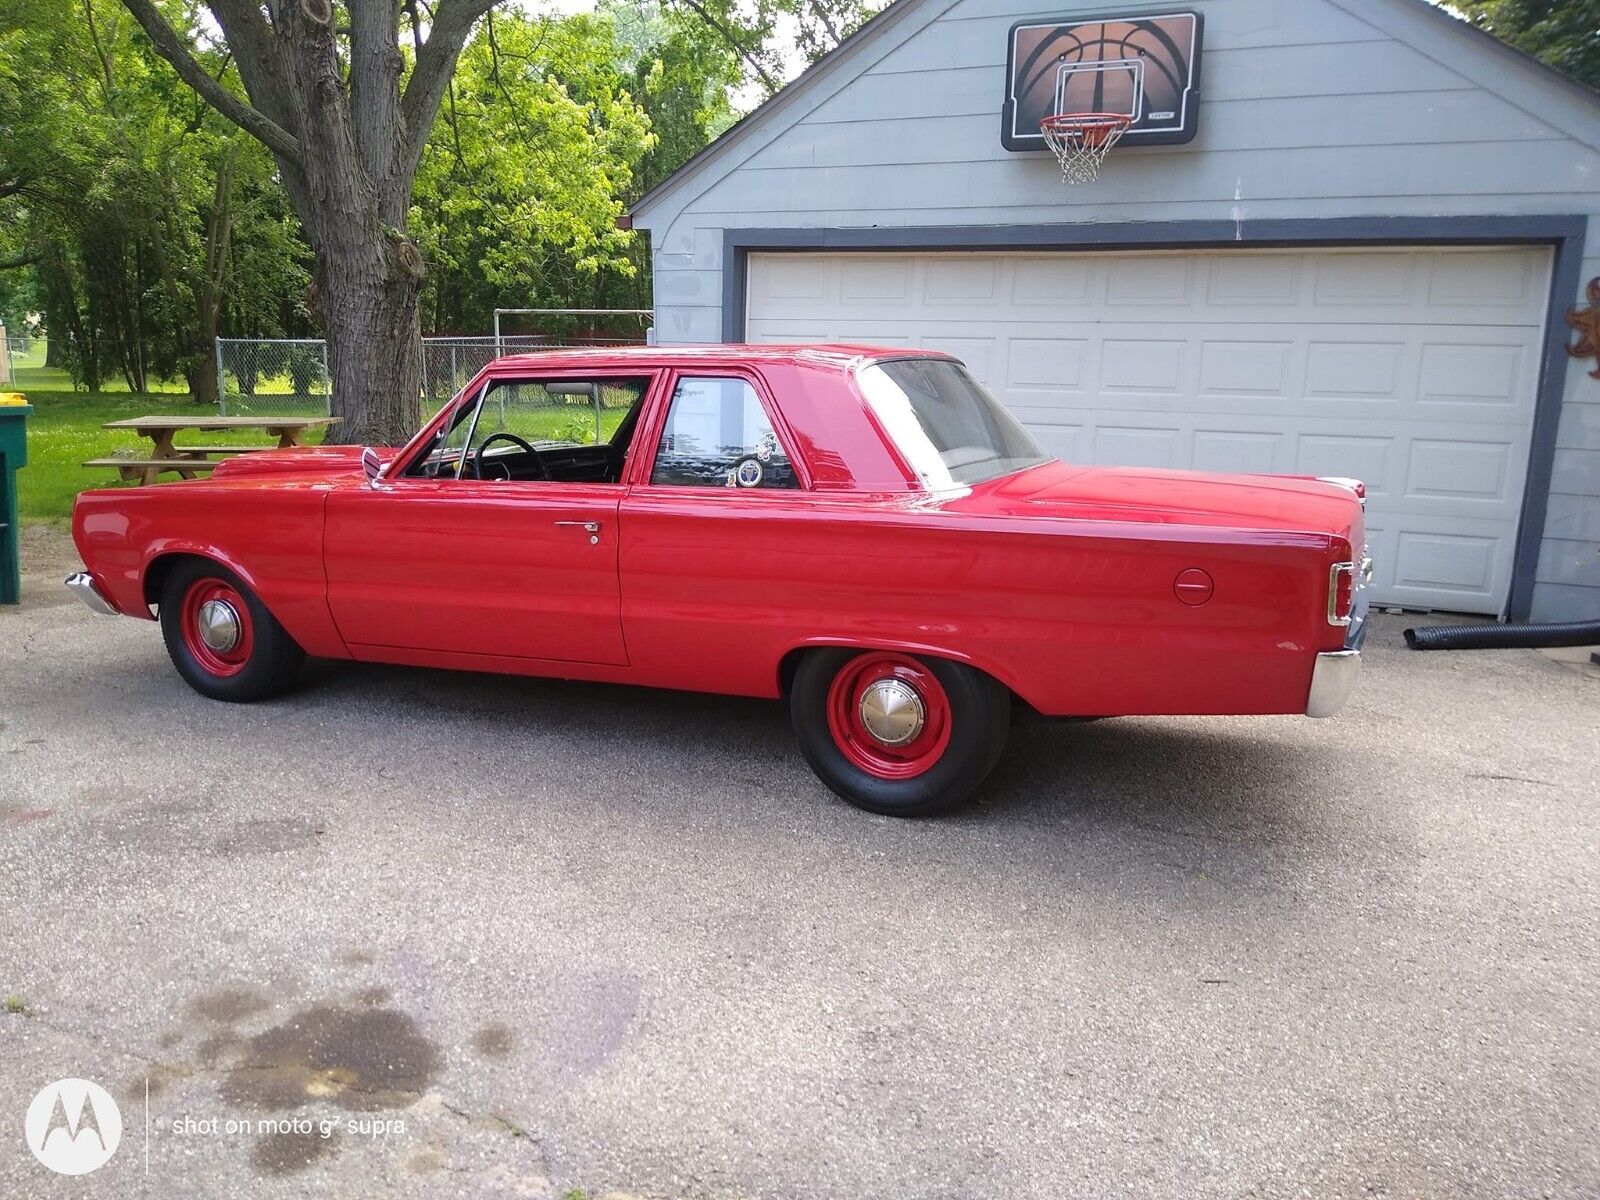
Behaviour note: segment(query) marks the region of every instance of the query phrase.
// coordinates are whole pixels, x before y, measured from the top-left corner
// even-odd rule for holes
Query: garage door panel
[[[1223,472],[1272,474],[1286,471],[1283,461],[1286,439],[1281,433],[1235,430],[1198,430],[1193,434],[1192,467],[1197,470]]]
[[[1075,461],[1236,471],[1355,476],[1367,482],[1376,597],[1382,602],[1496,613],[1504,606],[1526,471],[1552,259],[1547,248],[1439,248],[995,253],[758,253],[750,255],[747,305],[751,340],[838,340],[943,348],[962,358],[1053,453]]]
[[[1159,428],[1107,425],[1101,425],[1094,429],[1092,460],[1096,462],[1114,462],[1130,466],[1169,468],[1179,465],[1180,458],[1175,449],[1182,432],[1174,427]]]
[[[1445,405],[1472,409],[1476,420],[1499,411],[1507,421],[1515,421],[1531,399],[1537,375],[1528,369],[1530,356],[1538,354],[1532,337],[1525,341],[1487,344],[1477,341],[1451,343],[1432,339],[1421,346],[1421,363],[1417,397],[1419,402],[1437,408]]]
[[[1502,550],[1508,540],[1488,532],[1460,533],[1414,528],[1399,530],[1395,539],[1395,575],[1391,585],[1393,594],[1402,598],[1429,596],[1446,593],[1457,597],[1464,608],[1491,601],[1502,569],[1509,569],[1509,562],[1502,563]]]

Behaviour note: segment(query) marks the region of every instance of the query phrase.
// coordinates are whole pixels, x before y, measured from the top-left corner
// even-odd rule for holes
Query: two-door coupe
[[[833,791],[868,810],[925,815],[964,799],[995,767],[1016,707],[1055,717],[1173,714],[1334,714],[1346,701],[1358,672],[1366,572],[1361,487],[1352,481],[1075,466],[1052,458],[953,358],[931,352],[845,346],[552,351],[494,361],[400,450],[317,447],[242,455],[218,466],[210,480],[82,493],[74,509],[74,534],[87,568],[67,584],[96,610],[159,619],[172,662],[191,687],[212,698],[249,702],[282,692],[306,655],[615,682],[788,700],[802,753]]]

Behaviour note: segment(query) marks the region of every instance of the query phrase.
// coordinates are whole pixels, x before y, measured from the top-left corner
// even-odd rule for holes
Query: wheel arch
[[[145,563],[142,576],[142,593],[147,606],[158,605],[162,589],[171,573],[181,562],[189,560],[210,563],[224,568],[233,574],[260,599],[260,590],[253,575],[228,556],[211,547],[191,546],[162,548]]]
[[[981,672],[1002,685],[1011,693],[1013,700],[1037,711],[1036,706],[1018,686],[1013,674],[984,656],[975,656],[946,647],[900,639],[882,639],[820,636],[806,639],[789,647],[780,657],[777,667],[777,682],[780,696],[789,696],[800,661],[808,652],[825,649],[845,649],[894,651],[920,657],[938,658],[963,664]]]

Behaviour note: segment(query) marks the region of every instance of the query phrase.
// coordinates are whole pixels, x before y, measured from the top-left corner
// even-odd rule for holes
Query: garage
[[[943,349],[962,358],[1054,454],[1073,462],[1247,472],[1350,476],[1366,480],[1376,600],[1396,605],[1498,615],[1508,594],[1533,424],[1550,264],[1549,250],[1515,247],[1157,253],[752,253],[748,258],[746,338],[756,342],[856,341]]]
[[[1600,317],[1600,96],[1424,0],[1200,0],[1159,8],[1079,0],[898,0],[633,205],[626,222],[649,236],[657,342],[834,341],[940,348],[961,357],[1055,455],[1084,464],[1360,477],[1367,484],[1377,603],[1527,622],[1600,617],[1600,369],[1583,339]]]

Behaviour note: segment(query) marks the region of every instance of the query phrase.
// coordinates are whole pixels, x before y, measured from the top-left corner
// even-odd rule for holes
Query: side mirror
[[[362,449],[360,460],[367,479],[371,483],[376,481],[383,468],[382,460],[374,449],[369,446]]]

